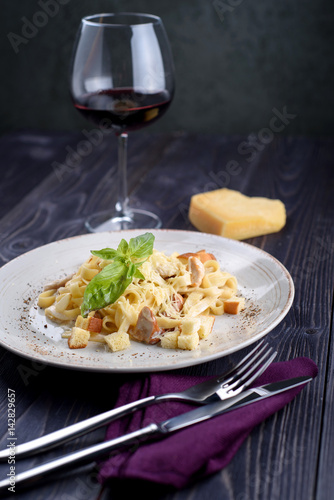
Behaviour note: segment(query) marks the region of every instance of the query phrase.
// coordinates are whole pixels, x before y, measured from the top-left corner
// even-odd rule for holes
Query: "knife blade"
[[[152,423],[143,428],[111,440],[91,446],[56,459],[21,473],[15,476],[15,488],[28,484],[34,480],[40,479],[48,474],[57,472],[61,469],[84,462],[91,461],[97,458],[112,452],[117,449],[152,438],[164,437],[170,433],[195,424],[252,403],[281,393],[312,381],[312,377],[306,376],[301,376],[248,389],[238,395],[223,401],[220,400],[192,410],[178,416],[168,419],[157,424]],[[0,491],[9,487],[13,479],[11,478],[0,481]]]
[[[222,401],[217,401],[203,407],[198,408],[184,414],[172,418],[160,423],[159,425],[165,433],[172,432],[205,420],[226,412],[278,394],[307,383],[311,381],[312,377],[302,376],[276,382],[248,389],[228,400]],[[219,389],[217,393],[219,396]]]

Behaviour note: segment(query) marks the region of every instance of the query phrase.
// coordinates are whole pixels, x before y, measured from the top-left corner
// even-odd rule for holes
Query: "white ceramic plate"
[[[237,277],[240,292],[246,299],[246,309],[237,316],[224,315],[216,318],[213,333],[206,339],[201,341],[199,348],[193,351],[163,349],[158,345],[149,346],[133,341],[130,349],[113,353],[107,350],[105,344],[91,343],[84,349],[71,350],[61,336],[63,329],[46,319],[42,310],[37,307],[37,298],[45,284],[74,272],[90,256],[90,251],[106,247],[116,248],[121,238],[129,239],[146,231],[135,230],[109,233],[99,233],[83,235],[51,243],[31,251],[11,261],[0,269],[0,344],[7,349],[30,360],[61,367],[100,372],[144,372],[168,370],[199,364],[224,356],[241,349],[262,338],[282,321],[292,305],[294,294],[294,286],[290,275],[283,265],[267,253],[248,244],[204,233],[172,230],[151,230],[155,237],[155,248],[168,254],[175,252],[194,252],[203,248],[215,255],[221,267]]]

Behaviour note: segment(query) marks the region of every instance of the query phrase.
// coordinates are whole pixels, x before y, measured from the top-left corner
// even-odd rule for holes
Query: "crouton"
[[[193,350],[197,348],[199,343],[199,337],[198,333],[194,333],[192,334],[181,334],[179,335],[177,340],[179,349],[188,350]]]
[[[183,335],[189,335],[195,333],[197,333],[201,325],[201,321],[199,317],[195,317],[197,318],[187,318],[182,320],[181,326],[181,330]]]
[[[235,298],[227,299],[224,303],[224,312],[228,314],[237,314],[242,310],[244,309],[245,305],[245,300],[244,298],[234,297]]]
[[[84,318],[80,315],[78,315],[76,319],[75,326],[76,327],[80,328],[84,330],[88,330],[88,326],[90,318],[89,317],[85,318]]]
[[[71,335],[68,340],[68,344],[71,349],[75,349],[84,348],[88,345],[88,342],[90,337],[90,333],[86,330],[82,329],[78,327],[73,327]]]
[[[178,348],[178,338],[180,334],[179,328],[168,332],[165,332],[161,339],[161,347],[163,348],[176,349]]]
[[[126,349],[131,345],[129,336],[126,332],[118,331],[119,332],[112,333],[106,336],[105,337],[105,341],[112,352],[114,352]]]

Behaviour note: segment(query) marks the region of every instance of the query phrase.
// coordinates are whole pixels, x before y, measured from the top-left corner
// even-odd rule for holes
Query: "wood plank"
[[[23,131],[4,135],[0,139],[0,162],[1,182],[0,219],[5,215],[25,196],[46,177],[52,172],[52,168],[51,164],[53,160],[58,160],[57,151],[61,152],[64,147],[68,144],[72,147],[79,135],[75,133],[70,134],[58,133],[47,133],[28,131]]]
[[[324,142],[321,147],[302,141],[295,140],[286,147],[284,141],[272,144],[270,148],[278,148],[275,152],[266,151],[257,169],[257,174],[246,188],[257,195],[267,189],[286,203],[289,217],[287,227],[279,234],[253,239],[252,243],[271,253],[284,263],[299,280],[296,284],[296,296],[293,308],[281,325],[268,335],[271,344],[277,346],[280,360],[306,356],[314,360],[321,369],[319,376],[291,405],[267,421],[253,433],[225,472],[233,483],[237,483],[237,490],[225,498],[313,498],[317,477],[317,457],[321,428],[324,386],[325,382],[322,367],[326,365],[328,342],[328,323],[331,313],[331,301],[319,297],[322,290],[333,290],[333,259],[315,259],[312,272],[305,268],[306,259],[317,254],[317,237],[332,231],[333,207],[328,212],[328,200],[325,194],[328,181],[328,160],[331,149]],[[280,175],[267,176],[268,158],[275,158],[275,164],[269,166]],[[299,478],[302,469],[303,481]],[[316,334],[307,333],[315,330]],[[315,171],[314,162],[318,165]]]
[[[334,316],[332,316],[332,322],[330,330],[330,340],[331,342],[328,357],[327,372],[324,398],[325,402],[325,407],[323,412],[321,445],[319,455],[318,473],[315,498],[318,500],[326,500],[333,497],[333,488],[332,465],[334,462],[334,452],[333,448],[334,436],[334,424],[333,420],[334,408],[334,390],[333,375],[334,371],[333,360],[333,338],[334,334],[333,329],[333,324]],[[333,301],[332,303],[332,311],[333,309]]]

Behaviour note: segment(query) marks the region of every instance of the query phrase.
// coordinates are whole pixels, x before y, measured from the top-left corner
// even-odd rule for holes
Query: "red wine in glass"
[[[171,101],[171,96],[167,90],[152,93],[137,91],[131,88],[121,88],[104,90],[94,93],[83,94],[74,104],[75,106],[85,118],[98,125],[103,121],[104,126],[113,129],[117,134],[139,129],[152,123],[162,116],[168,108]]]

